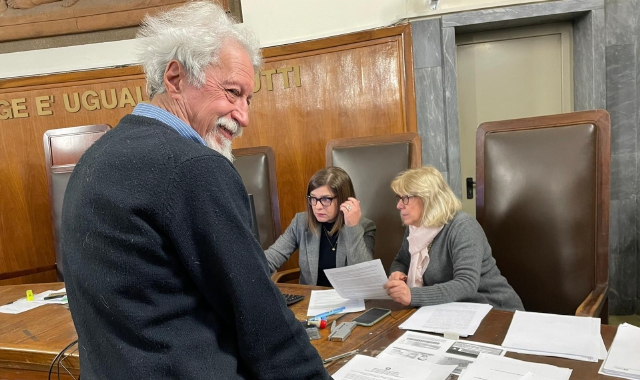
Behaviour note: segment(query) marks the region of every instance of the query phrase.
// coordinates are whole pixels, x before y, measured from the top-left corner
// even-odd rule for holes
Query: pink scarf
[[[439,232],[442,230],[443,226],[433,228],[409,226],[409,235],[407,239],[409,243],[409,251],[411,255],[411,261],[407,276],[407,284],[410,288],[423,286],[423,275],[426,270],[430,260],[429,253],[429,246]]]

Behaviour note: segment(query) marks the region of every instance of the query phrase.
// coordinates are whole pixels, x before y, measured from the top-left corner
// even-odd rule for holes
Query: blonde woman
[[[402,172],[392,183],[391,187],[397,195],[397,204],[403,224],[408,227],[401,248],[390,268],[391,274],[385,288],[393,300],[403,305],[417,307],[458,301],[490,304],[500,310],[525,310],[519,297],[501,274],[491,253],[491,248],[481,227],[473,217],[461,211],[461,204],[443,178],[439,171],[432,167],[427,166]]]

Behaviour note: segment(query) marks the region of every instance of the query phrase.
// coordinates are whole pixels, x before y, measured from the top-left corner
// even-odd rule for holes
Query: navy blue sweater
[[[168,126],[149,118],[127,115],[118,126],[99,139],[81,158],[70,179],[65,196],[62,218],[62,241],[64,272],[70,308],[79,339],[82,379],[325,379],[330,378],[304,330],[287,307],[277,287],[272,283],[263,250],[251,234],[247,193],[236,170],[228,160],[213,150],[184,138]]]

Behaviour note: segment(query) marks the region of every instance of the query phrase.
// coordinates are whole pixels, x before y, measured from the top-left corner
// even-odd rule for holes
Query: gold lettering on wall
[[[290,88],[291,84],[289,74],[291,72],[293,72],[294,78],[294,82],[297,87],[301,87],[300,66],[296,65],[297,66],[288,66],[280,68],[275,69],[263,70],[256,74],[254,78],[254,88],[253,92],[255,93],[260,91],[262,87],[262,77],[264,76],[266,80],[266,87],[267,91],[274,91],[273,82],[273,76],[278,74],[282,74],[283,80],[283,85],[285,89]]]
[[[71,113],[75,113],[79,111],[81,106],[80,104],[78,92],[73,94],[74,98],[74,107],[70,106],[69,98],[68,94],[64,93],[63,96],[66,111]]]
[[[37,110],[37,114],[40,116],[52,115],[53,111],[49,109],[45,111],[45,108],[50,108],[53,101],[53,96],[45,95],[47,96],[41,96],[35,97],[36,106]]]
[[[26,98],[20,98],[16,99],[12,99],[11,106],[12,104],[13,117],[16,118],[25,118],[29,116],[28,112],[21,113],[23,112],[20,111],[26,110],[27,106],[26,105]]]
[[[99,110],[103,108],[111,110],[117,107],[122,108],[126,106],[134,107],[144,100],[141,86],[136,86],[132,89],[125,87],[119,90],[113,89],[99,90],[99,92],[88,90],[81,93],[78,92],[62,94],[65,112],[76,113],[81,110],[92,111]],[[0,120],[4,120],[20,118],[26,118],[30,116],[28,108],[34,105],[29,106],[28,98],[15,98],[13,99],[0,99]],[[32,98],[35,104],[36,112],[37,116],[49,116],[54,114],[53,103],[55,103],[55,99],[54,95],[43,95]]]
[[[98,95],[95,91],[88,90],[90,91],[85,91],[82,95],[82,106],[87,110],[91,111],[95,110],[100,109],[100,103],[98,97],[97,99]],[[91,96],[91,99],[89,99],[89,96]]]
[[[281,68],[276,70],[277,73],[282,73],[283,75],[284,84],[284,88],[290,88],[289,79],[288,73],[293,71],[293,67],[289,66],[291,67],[287,67]]]
[[[111,102],[108,102],[106,95],[106,90],[101,90],[100,93],[100,97],[103,107],[110,110],[116,108],[117,104],[117,99],[116,90],[114,89],[110,89]]]

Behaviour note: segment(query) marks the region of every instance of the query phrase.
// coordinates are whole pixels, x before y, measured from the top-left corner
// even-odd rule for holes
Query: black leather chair
[[[339,166],[348,173],[352,180],[362,211],[362,215],[372,220],[377,226],[374,251],[374,257],[381,259],[383,266],[387,272],[401,245],[405,231],[397,210],[395,194],[390,187],[391,182],[399,173],[408,169],[421,166],[421,139],[417,133],[403,133],[389,135],[336,139],[329,141],[326,148],[326,166]]]
[[[56,265],[58,280],[63,281],[63,271],[60,247],[60,230],[62,206],[65,192],[69,178],[77,162],[84,152],[99,138],[110,129],[109,125],[101,124],[49,130],[44,133],[43,139],[45,155],[45,162],[49,191],[56,257]]]
[[[477,133],[477,218],[485,232],[500,270],[522,299],[526,310],[561,314],[599,316],[606,324],[607,316],[610,156],[610,120],[607,111],[587,111],[558,115],[485,123],[479,126]]]
[[[234,149],[232,152],[235,158],[234,165],[240,174],[248,193],[253,194],[256,215],[261,247],[265,249],[272,245],[281,234],[281,227],[278,194],[275,170],[275,160],[273,148],[265,146],[242,148]]]

